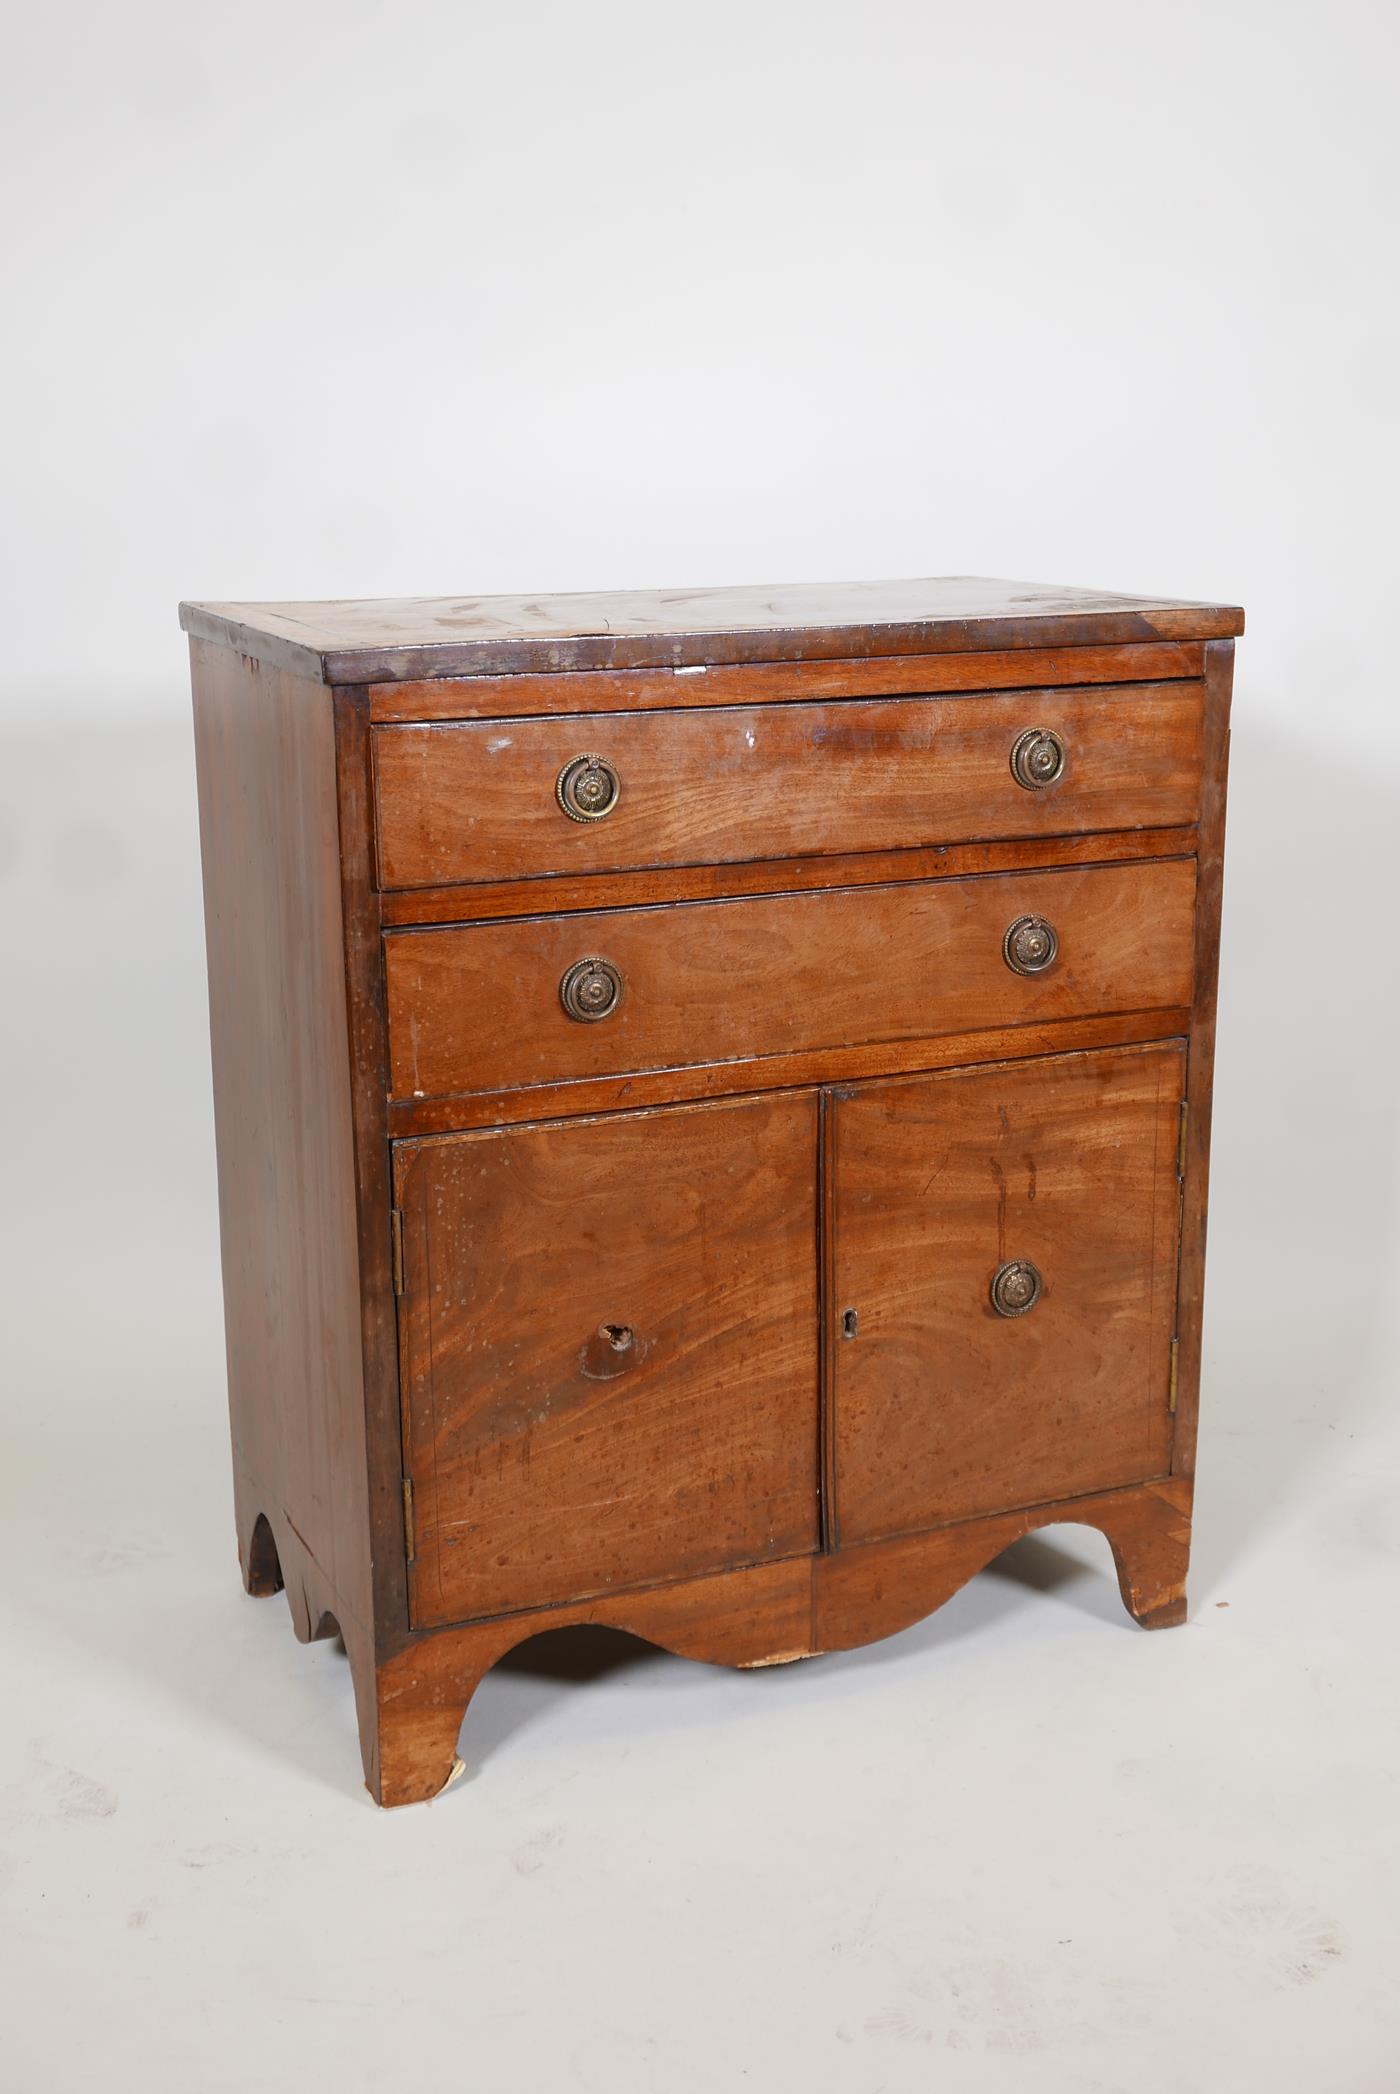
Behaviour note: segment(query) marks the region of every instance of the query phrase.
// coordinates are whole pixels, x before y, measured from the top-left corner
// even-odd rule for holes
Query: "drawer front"
[[[402,1380],[416,1529],[410,1605],[418,1626],[540,1606],[812,1551],[818,1539],[817,1111],[811,1094],[397,1144],[394,1189],[403,1214]]]
[[[953,841],[1190,824],[1198,812],[1203,707],[1201,683],[1182,682],[1104,689],[1049,689],[956,698],[909,698],[379,728],[374,735],[381,885],[392,890],[533,876],[880,850]],[[602,762],[585,773],[569,768],[588,755]],[[1022,783],[1012,768],[1019,744]]]
[[[1171,1451],[1171,1339],[1175,1326],[1179,1187],[1176,1165],[1186,1050],[1179,1042],[876,1085],[838,1096],[832,1110],[828,1167],[832,1239],[831,1339],[835,1428],[835,1520],[841,1542],[856,1542],[1155,1478],[1169,1470]]]
[[[1180,1008],[1191,1002],[1195,861],[1178,859],[604,912],[389,933],[385,938],[392,1094],[403,1100],[934,1036],[1093,1015]],[[1007,961],[1008,934],[1026,918],[1052,927],[1057,949],[1043,972],[1020,973]],[[1024,966],[1043,958],[1044,932],[1033,929],[1013,944]]]

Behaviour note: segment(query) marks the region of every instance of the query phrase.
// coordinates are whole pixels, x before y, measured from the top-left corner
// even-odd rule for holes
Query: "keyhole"
[[[841,1320],[842,1335],[844,1339],[853,1339],[857,1336],[859,1319],[857,1309],[851,1308],[843,1312]]]
[[[634,1341],[634,1333],[630,1326],[606,1323],[600,1327],[600,1334],[605,1337],[614,1351],[623,1352],[630,1349]]]

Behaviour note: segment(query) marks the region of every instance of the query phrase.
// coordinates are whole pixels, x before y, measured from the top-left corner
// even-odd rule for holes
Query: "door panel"
[[[817,1110],[810,1094],[396,1144],[396,1200],[403,1213],[405,1293],[400,1318],[406,1436],[417,1535],[410,1604],[416,1626],[476,1618],[813,1550],[818,1540]]]
[[[1147,1479],[1167,1472],[1171,1452],[1170,1349],[1175,1317],[1179,1190],[1176,1166],[1185,1044],[1175,1042],[879,1084],[834,1095],[831,1114],[832,1328],[836,1531],[849,1543]],[[1030,1263],[1039,1275],[1040,1293],[1023,1313],[999,1314],[991,1290],[1001,1267]],[[1027,1282],[1014,1272],[1004,1285],[1003,1306],[1022,1310]]]

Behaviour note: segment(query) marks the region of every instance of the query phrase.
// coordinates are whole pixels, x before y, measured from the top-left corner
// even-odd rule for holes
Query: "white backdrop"
[[[1374,616],[1392,580],[1397,348],[1393,10],[1378,4],[1000,5],[439,5],[248,1],[236,9],[133,3],[28,9],[8,30],[3,132],[13,325],[7,332],[7,670],[18,706],[184,706],[175,598],[462,592],[981,571],[1244,599],[1253,617],[1243,717],[1338,742],[1364,738],[1388,689]]]
[[[1299,1665],[1289,1617],[1332,1563],[1353,1581],[1315,1618],[1305,1671],[1327,1674],[1348,1618],[1347,1678],[1374,1682],[1366,1705],[1309,1702],[1299,1792],[1270,1799],[1317,1859],[1361,1836],[1325,1814],[1394,1759],[1395,1416],[1397,1183],[1395,875],[1400,756],[1394,636],[1400,351],[1395,9],[1376,2],[997,5],[429,5],[246,0],[238,6],[31,7],[7,26],[0,100],[5,269],[0,875],[8,958],[3,1036],[6,1410],[17,1456],[9,1544],[58,1599],[10,1626],[40,1685],[7,1794],[40,1845],[16,1866],[45,1871],[51,1818],[101,1706],[184,1708],[175,1674],[192,1669],[224,1739],[219,1626],[200,1674],[194,1616],[161,1613],[193,1562],[231,1586],[194,790],[179,599],[454,593],[972,573],[1242,601],[1222,997],[1197,1592],[1296,1533],[1301,1554],[1263,1572],[1271,1663]],[[1384,1944],[1350,1875],[1351,1932],[1377,1959],[1358,1995],[1335,1973],[1269,2039],[1223,2008],[1213,2042],[1267,2043],[1275,2087],[1389,2088],[1400,2044],[1383,2006]],[[353,1790],[349,1728],[308,1783],[329,1840]],[[36,1983],[60,1982],[77,1939],[51,1915],[24,1935]],[[1073,2088],[1159,2085],[1127,2034]],[[831,2066],[833,2087],[900,2086],[929,2051]],[[517,2065],[515,2085],[624,2085],[617,2052],[602,2044],[569,2079]],[[250,1679],[308,1677],[281,1618],[250,1660]],[[1014,2085],[1015,2030],[978,2048],[976,2087]],[[739,2084],[667,2052],[668,2023],[652,2031],[672,2088]],[[1141,2008],[1167,2087],[1178,2060],[1167,2000]],[[1299,1679],[1255,1696],[1263,1756]],[[280,1730],[246,1780],[254,1816],[279,1768]],[[179,1725],[131,1767],[182,1763]],[[1370,1772],[1325,1763],[1345,1735]],[[77,1659],[72,1686],[55,1682],[55,1648]]]

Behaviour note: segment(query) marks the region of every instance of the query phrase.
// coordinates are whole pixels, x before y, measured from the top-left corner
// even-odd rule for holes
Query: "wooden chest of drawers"
[[[890,585],[571,598],[182,607],[192,649],[238,1542],[249,1591],[287,1590],[299,1637],[342,1633],[351,1660],[369,1788],[385,1804],[431,1796],[452,1776],[461,1716],[481,1674],[512,1645],[548,1626],[593,1620],[711,1661],[756,1666],[859,1644],[914,1622],[1027,1529],[1070,1518],[1104,1530],[1129,1611],[1148,1627],[1184,1618],[1199,1363],[1216,962],[1235,608],[957,579]]]

